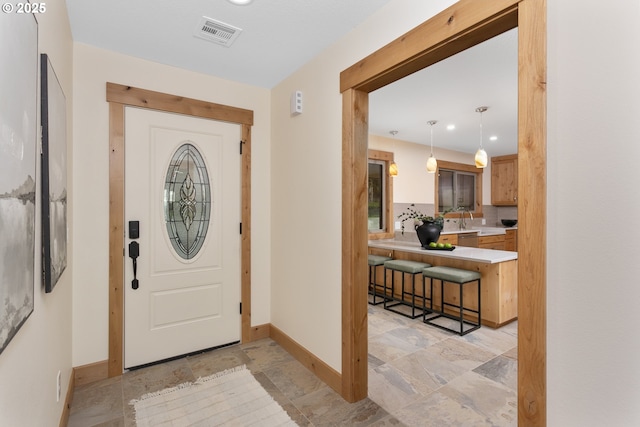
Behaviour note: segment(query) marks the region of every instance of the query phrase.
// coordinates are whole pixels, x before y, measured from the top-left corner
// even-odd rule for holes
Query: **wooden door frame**
[[[375,90],[506,31],[518,27],[518,192],[519,196],[518,217],[519,234],[518,289],[518,425],[544,427],[546,423],[546,81],[546,0],[462,0],[445,10],[342,72],[340,76],[340,89],[343,101],[342,164],[342,397],[351,402],[367,397],[367,279],[367,186],[368,94]]]
[[[125,261],[124,252],[125,226],[124,209],[125,182],[124,171],[125,134],[124,127],[125,107],[130,106],[238,124],[241,126],[241,141],[237,143],[242,146],[241,173],[241,219],[242,223],[241,246],[241,341],[246,342],[251,341],[251,127],[253,123],[253,111],[208,102],[111,83],[106,84],[106,98],[109,105],[109,202],[109,346],[108,377],[119,376],[123,373],[124,266]]]

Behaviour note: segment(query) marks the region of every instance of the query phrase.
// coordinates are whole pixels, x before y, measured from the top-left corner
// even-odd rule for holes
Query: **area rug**
[[[192,383],[185,383],[178,386],[145,395],[139,399],[129,402],[134,406],[137,427],[147,427],[170,426],[174,427],[201,426],[297,426],[282,408],[267,392],[253,376],[245,365],[199,379]]]

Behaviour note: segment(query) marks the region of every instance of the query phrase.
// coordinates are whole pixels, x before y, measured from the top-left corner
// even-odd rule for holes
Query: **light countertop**
[[[464,260],[476,262],[492,264],[509,261],[516,260],[518,256],[517,252],[499,250],[475,248],[471,247],[456,246],[454,250],[450,251],[442,250],[428,250],[421,247],[419,243],[390,240],[370,240],[367,246],[375,248],[404,251],[439,257]],[[462,230],[469,232],[478,231],[476,230]]]

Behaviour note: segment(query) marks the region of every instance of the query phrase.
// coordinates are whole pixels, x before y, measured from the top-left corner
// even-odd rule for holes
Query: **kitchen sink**
[[[472,230],[477,230],[477,235],[479,236],[492,235],[502,234],[506,234],[506,232],[504,228],[494,227],[483,227],[479,228],[475,228]]]

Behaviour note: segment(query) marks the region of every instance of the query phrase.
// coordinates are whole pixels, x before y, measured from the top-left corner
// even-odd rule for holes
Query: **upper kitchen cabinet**
[[[491,193],[492,205],[499,206],[517,206],[518,188],[518,154],[498,156],[491,158]]]

